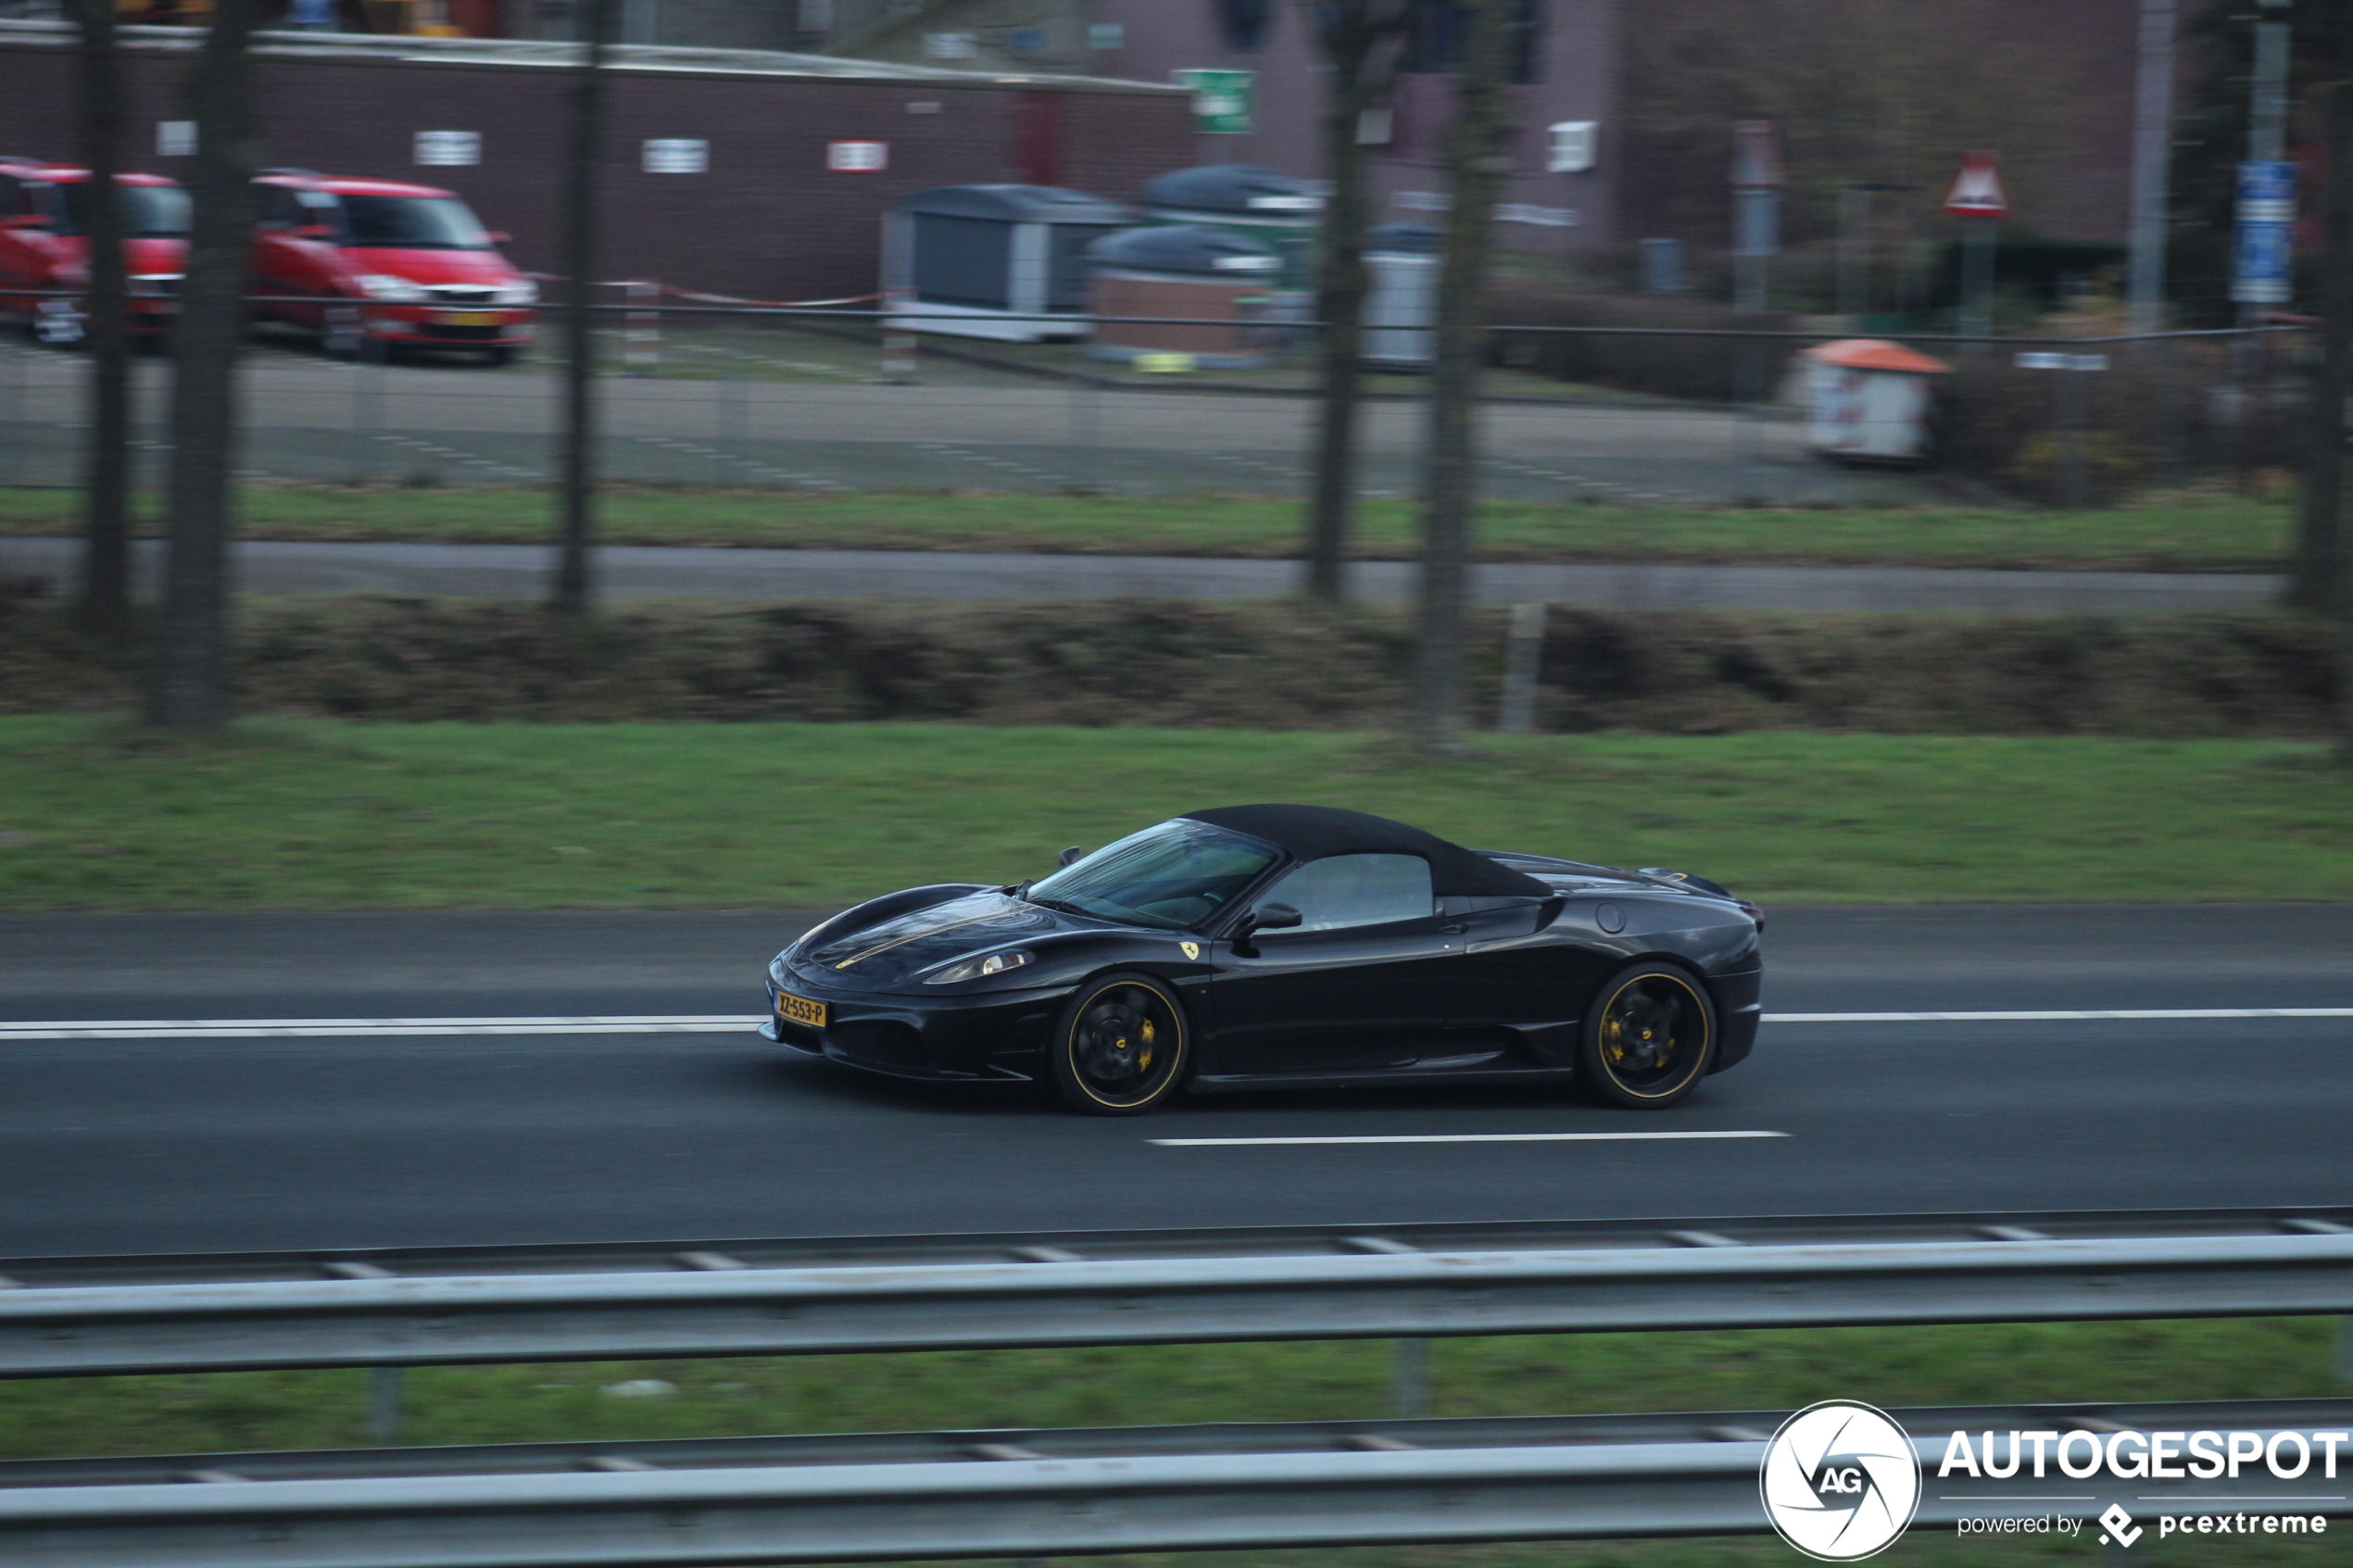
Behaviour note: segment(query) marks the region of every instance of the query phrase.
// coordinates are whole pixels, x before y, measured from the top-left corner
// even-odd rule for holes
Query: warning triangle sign
[[[1998,167],[1998,155],[1991,150],[1968,153],[1944,201],[1944,211],[1956,216],[1981,218],[2004,218],[2010,213],[2010,201]]]

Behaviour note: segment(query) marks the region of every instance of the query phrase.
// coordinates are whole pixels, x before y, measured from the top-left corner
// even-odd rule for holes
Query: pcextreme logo
[[[1782,1539],[1807,1557],[1825,1562],[1854,1562],[1875,1555],[1897,1539],[1910,1524],[1921,1496],[1921,1471],[1909,1436],[1896,1422],[1874,1406],[1831,1399],[1802,1410],[1786,1421],[1768,1442],[1760,1468],[1760,1492],[1767,1515]]]

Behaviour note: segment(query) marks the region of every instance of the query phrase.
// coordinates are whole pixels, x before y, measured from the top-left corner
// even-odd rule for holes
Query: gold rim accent
[[[1707,1004],[1688,978],[1668,970],[1634,977],[1617,988],[1604,1007],[1601,1031],[1603,1053],[1616,1085],[1624,1093],[1643,1099],[1661,1099],[1683,1090],[1704,1067],[1713,1045],[1712,1028],[1707,1027]],[[1694,1060],[1693,1071],[1674,1083],[1653,1092],[1628,1085],[1614,1070],[1630,1048],[1624,1037],[1624,1023],[1614,1012],[1620,998],[1633,986],[1652,979],[1667,980],[1681,987],[1697,1005],[1695,1014],[1704,1031]],[[1651,1039],[1652,1031],[1642,1031],[1642,1040]]]
[[[1176,1056],[1180,1064],[1185,1043],[1181,1010],[1175,998],[1149,983],[1138,980],[1122,980],[1095,991],[1087,997],[1088,1006],[1116,990],[1132,987],[1151,994],[1166,1007],[1176,1028]],[[1084,1072],[1077,1071],[1073,1052],[1076,1030],[1085,1014],[1085,1007],[1080,1008],[1060,1047],[1073,1067],[1071,1076],[1084,1094],[1097,1103],[1112,1109],[1133,1109],[1140,1100],[1123,1101],[1103,1097],[1088,1083]],[[1148,1017],[1139,1032],[1146,1047],[1139,1060],[1139,1072],[1150,1072],[1154,1057],[1155,1026]],[[1154,1094],[1164,1093],[1169,1085],[1163,1085]],[[1118,1048],[1126,1048],[1125,1039],[1117,1043]]]

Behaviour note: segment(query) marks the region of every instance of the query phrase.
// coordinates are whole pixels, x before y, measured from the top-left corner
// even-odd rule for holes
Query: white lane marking
[[[2015,1022],[2212,1020],[2304,1018],[2353,1018],[2353,1008],[2246,1008],[2238,1009],[2092,1010],[1817,1013],[1766,1014],[1762,1021],[1776,1023],[1849,1023],[1945,1022]]]
[[[1676,1131],[1414,1135],[1172,1138],[1151,1138],[1149,1144],[1173,1148],[1437,1144],[1613,1141],[1681,1141],[1728,1139],[1775,1139],[1791,1137],[1789,1133],[1762,1130],[1731,1130],[1728,1131]]]
[[[764,1021],[763,1015],[659,1015],[651,1016],[509,1017],[391,1019],[286,1019],[187,1021],[107,1021],[42,1022],[0,1022],[0,1042],[18,1040],[241,1038],[245,1037],[349,1037],[484,1035],[549,1035],[734,1032],[752,1030]]]

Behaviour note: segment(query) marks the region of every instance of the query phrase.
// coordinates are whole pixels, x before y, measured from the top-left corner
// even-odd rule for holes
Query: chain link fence
[[[1501,500],[1692,506],[2104,505],[2152,488],[2226,482],[2258,486],[2299,460],[2312,334],[2296,326],[2135,337],[1857,340],[1834,332],[1511,324],[1488,329],[1481,381],[1481,493]],[[877,311],[744,308],[639,302],[598,309],[603,477],[633,485],[785,491],[1302,495],[1319,410],[1317,336],[1313,325],[1156,318],[1052,319],[1060,341],[958,335],[934,319],[912,344]],[[544,316],[537,347],[504,364],[459,341],[421,351],[366,337],[257,327],[246,356],[239,471],[251,482],[371,485],[533,487],[554,483],[563,409],[554,323]],[[87,367],[73,346],[23,332],[0,343],[0,485],[70,486],[82,473]],[[1408,497],[1417,493],[1428,396],[1426,329],[1388,326],[1370,332],[1357,483],[1365,495]],[[137,368],[136,481],[159,483],[168,454],[169,342],[151,345]]]

